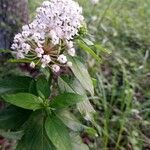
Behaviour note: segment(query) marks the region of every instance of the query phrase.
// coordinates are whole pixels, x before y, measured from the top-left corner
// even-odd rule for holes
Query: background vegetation
[[[95,42],[102,45],[96,53],[103,57],[100,65],[94,59],[82,52],[83,58],[87,57],[86,62],[92,77],[95,84],[95,98],[91,98],[91,102],[95,108],[96,112],[95,119],[96,120],[95,125],[98,130],[99,136],[97,137],[82,133],[83,141],[93,150],[106,149],[115,150],[143,150],[150,149],[150,76],[150,18],[150,0],[100,0],[99,4],[93,5],[89,0],[78,0],[83,9],[85,16],[91,39]],[[29,0],[30,18],[31,20],[34,15],[35,9],[44,0]],[[8,70],[4,71],[6,67],[1,67],[1,76],[8,74]],[[102,53],[105,48],[112,52],[108,55]],[[90,126],[92,125],[86,122],[82,122]],[[10,72],[9,74],[14,71],[9,68]]]

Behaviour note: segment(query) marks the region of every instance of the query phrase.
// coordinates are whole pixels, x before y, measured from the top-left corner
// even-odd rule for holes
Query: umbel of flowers
[[[77,4],[79,3],[72,1],[74,0],[52,0],[48,1],[44,1],[41,7],[37,8],[36,12],[37,12],[35,19],[28,25],[24,25],[22,28],[22,32],[17,34],[14,38],[14,42],[12,45],[13,53],[17,59],[24,59],[29,60],[30,64],[30,66],[34,68],[36,65],[40,66],[44,68],[46,67],[50,67],[51,68],[53,72],[58,72],[60,70],[61,66],[70,66],[73,64],[72,63],[68,61],[66,56],[69,55],[73,57],[74,55],[75,57],[75,50],[73,41],[75,36],[79,35],[79,32],[81,28],[82,28],[84,23],[84,19],[82,15],[82,8]]]

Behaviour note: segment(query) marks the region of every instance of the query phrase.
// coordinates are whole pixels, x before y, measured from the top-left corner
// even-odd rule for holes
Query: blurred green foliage
[[[97,149],[100,147],[103,149],[132,149],[138,150],[150,148],[150,135],[148,134],[150,123],[150,74],[150,29],[150,8],[150,1],[136,0],[102,0],[96,5],[92,5],[90,1],[80,0],[81,5],[84,7],[84,11],[89,30],[89,32],[93,35],[92,39],[108,49],[111,50],[112,54],[104,59],[103,63],[99,64],[89,56],[87,61],[89,65],[89,69],[93,77],[97,79],[96,94],[97,98],[92,101],[99,115],[96,116],[97,122],[101,128],[101,136],[97,139],[95,139],[96,147],[92,145],[93,149]]]

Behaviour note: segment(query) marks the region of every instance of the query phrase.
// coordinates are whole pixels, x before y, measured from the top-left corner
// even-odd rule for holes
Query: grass
[[[149,16],[150,18],[150,9],[149,11],[150,1],[134,0],[101,0],[99,4],[92,6],[89,1],[81,0],[80,2],[83,6],[90,33],[93,35],[93,39],[98,43],[112,51],[111,56],[105,58],[102,64],[99,64],[89,56],[87,62],[89,65],[89,70],[92,76],[97,79],[96,94],[98,98],[93,101],[98,114],[96,117],[97,123],[100,126],[102,134],[95,142],[97,146],[94,150],[99,148],[104,149],[111,149],[116,150],[121,149],[129,149],[138,150],[150,148],[149,139],[150,141],[150,135],[146,133],[150,128],[150,99],[149,80],[150,48],[150,31],[149,27],[150,23]]]

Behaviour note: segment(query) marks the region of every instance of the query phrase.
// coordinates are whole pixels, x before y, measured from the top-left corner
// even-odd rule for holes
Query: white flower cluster
[[[79,3],[72,1],[74,0],[51,0],[49,1],[44,1],[41,7],[37,8],[37,13],[36,17],[33,21],[33,22],[28,25],[24,25],[22,28],[22,33],[17,34],[14,38],[14,43],[13,43],[11,48],[16,51],[12,52],[15,53],[17,58],[20,59],[27,59],[32,60],[30,66],[33,67],[38,64],[41,64],[42,68],[47,66],[51,67],[54,72],[58,72],[60,70],[60,66],[65,65],[71,66],[71,62],[68,62],[67,57],[64,55],[68,54],[72,56],[75,56],[75,50],[73,42],[74,36],[78,35],[80,29],[83,25],[84,21],[84,19],[82,15],[82,8],[77,4]]]

